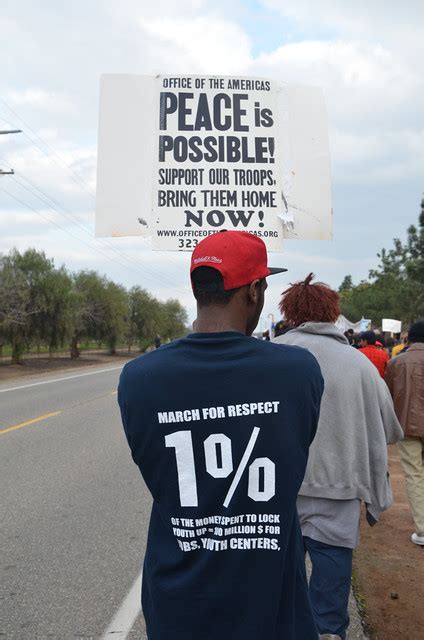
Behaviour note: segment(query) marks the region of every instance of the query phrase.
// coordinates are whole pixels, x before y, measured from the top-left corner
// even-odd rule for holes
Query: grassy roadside
[[[352,576],[352,589],[356,602],[362,626],[365,634],[369,640],[378,640],[376,632],[370,622],[366,598],[360,586],[358,574],[355,568],[355,554],[354,556],[354,566]]]
[[[16,380],[32,376],[60,372],[70,372],[92,366],[96,366],[118,364],[124,363],[131,359],[140,355],[139,353],[134,353],[129,356],[127,353],[121,352],[113,356],[104,353],[94,352],[82,354],[78,359],[72,359],[68,356],[58,357],[53,358],[43,357],[27,358],[22,364],[14,365],[9,362],[5,363],[0,362],[0,383],[10,380]]]
[[[109,350],[106,345],[93,341],[82,344],[79,348],[81,354],[94,353],[99,353],[108,354]],[[23,361],[33,358],[40,357],[50,357],[49,347],[43,346],[38,347],[32,347],[22,355]],[[0,364],[6,364],[10,362],[12,354],[12,348],[9,344],[2,347],[0,355]],[[70,347],[63,346],[62,348],[52,352],[52,358],[63,357],[70,357]],[[125,344],[121,344],[116,347],[117,354],[128,353],[128,346]],[[139,352],[137,346],[133,346],[131,350],[132,355]]]

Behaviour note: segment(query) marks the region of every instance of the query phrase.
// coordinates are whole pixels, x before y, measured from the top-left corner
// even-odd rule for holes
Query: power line
[[[39,195],[32,189],[24,184],[15,176],[13,180],[51,208],[51,209],[77,226],[90,236],[90,239],[92,237],[90,229],[73,216],[69,210],[59,204],[61,211],[56,208],[47,200]],[[156,278],[157,274],[151,269],[144,265],[141,265],[135,260],[109,243],[103,240],[95,239],[102,246],[110,250],[123,259],[134,265],[144,277],[148,273],[151,277]],[[183,292],[175,283],[168,279],[169,278],[160,278],[174,290],[179,290]],[[50,200],[52,199],[40,189],[34,185],[33,186]],[[28,179],[21,175],[24,180],[32,184]]]
[[[14,180],[24,188],[32,193],[36,197],[46,204],[51,208],[87,233],[91,236],[92,232],[90,228],[77,220],[72,214],[70,210],[65,207],[58,201],[40,188],[20,172],[19,176],[32,187],[37,191],[42,194],[42,198],[38,193],[34,193],[30,188],[25,185],[15,176]],[[144,276],[146,272],[155,278],[157,274],[152,269],[140,264],[125,253],[112,245],[104,239],[95,239],[100,243],[111,250],[117,255],[126,260],[137,267]],[[162,280],[169,285],[173,289],[183,291],[171,280],[162,277]],[[53,202],[62,211],[57,211],[56,207],[51,204]],[[180,269],[181,267],[180,263],[175,263]]]
[[[38,215],[54,226],[85,245],[92,250],[94,249],[98,253],[107,259],[114,262],[127,269],[130,269],[139,275],[132,267],[117,260],[98,248],[94,247],[84,240],[56,222],[41,212],[19,198],[18,197],[2,187],[0,187],[0,191],[2,191],[17,202]],[[151,281],[154,285],[158,284],[147,275],[147,279]],[[182,290],[180,291],[185,293],[187,292]],[[145,278],[147,274],[143,274]],[[172,291],[176,291],[174,287]]]
[[[92,250],[93,250],[93,246],[86,242],[82,239],[71,232],[54,221],[52,219],[19,198],[18,197],[2,187],[0,187],[0,191],[2,191],[14,200],[23,206],[40,216],[52,225],[56,227],[70,236],[77,240],[81,242]],[[112,261],[112,258],[98,249],[94,248],[99,254],[108,259]],[[120,265],[128,268],[128,265]]]
[[[22,131],[26,138],[51,161],[52,159],[59,168],[67,170],[71,174],[71,178],[89,195],[95,200],[95,196],[92,192],[88,190],[87,186],[82,178],[72,170],[56,151],[31,128],[28,124],[4,99],[0,98],[0,99],[10,112],[24,124],[40,142],[42,144],[49,149],[51,154],[59,159],[62,164],[62,166],[43,149],[24,131]],[[113,251],[139,267],[141,267],[137,262],[130,258],[123,252],[112,245],[103,240],[104,245],[109,247]],[[172,256],[168,255],[168,259],[180,269],[181,269],[181,265],[178,261],[174,260]],[[60,208],[66,210],[63,206],[48,195],[44,194],[51,200],[56,202]],[[173,287],[175,287],[174,282],[164,279]],[[34,187],[38,190],[43,193],[41,189],[30,183]],[[155,274],[144,266],[142,267],[149,272]],[[27,181],[30,182],[27,178],[23,178]],[[7,123],[11,126],[14,126],[10,123]]]
[[[48,153],[42,148],[24,131],[23,132],[24,136],[48,159],[54,161],[59,168],[67,170],[72,174],[71,177],[78,185],[82,189],[95,200],[95,196],[92,192],[88,190],[84,180],[77,175],[66,163],[52,147],[45,141],[26,123],[24,119],[19,116],[16,111],[9,106],[4,99],[0,98],[1,102],[30,130],[37,139],[49,149],[51,150],[51,154],[57,156],[62,163],[62,167],[54,158],[50,158],[50,154]],[[181,264],[169,255],[168,257],[169,261],[176,265],[181,270]],[[5,120],[10,126],[14,126],[6,120]],[[126,254],[121,252],[122,256]]]
[[[39,187],[36,185],[27,177],[21,172],[17,172],[19,173],[17,175],[30,185],[37,191],[43,195],[46,198],[57,206],[65,211],[68,211],[66,207],[63,206],[60,202],[50,195],[48,194]],[[18,179],[15,175],[15,180],[17,181]],[[70,210],[69,213],[71,213]]]
[[[74,181],[78,182],[80,187],[95,200],[95,195],[89,189],[82,178],[75,172],[72,169],[60,155],[44,140],[33,130],[30,126],[4,99],[0,98],[1,101],[12,114],[21,121],[39,142],[50,150],[50,154],[58,158],[62,165],[53,157],[54,162],[62,169],[65,168],[71,175]],[[23,131],[24,135],[48,158],[49,154],[34,141],[28,135],[25,131]]]

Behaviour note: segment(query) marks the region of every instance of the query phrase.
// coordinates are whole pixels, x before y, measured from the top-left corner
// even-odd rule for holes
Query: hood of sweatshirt
[[[289,336],[295,333],[303,333],[324,336],[334,339],[343,344],[349,345],[349,342],[342,332],[333,323],[325,322],[307,322],[283,335]]]

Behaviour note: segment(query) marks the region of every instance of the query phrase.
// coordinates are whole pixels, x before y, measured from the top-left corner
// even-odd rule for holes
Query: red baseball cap
[[[235,289],[249,284],[255,280],[264,278],[270,275],[287,271],[287,268],[271,268],[267,266],[267,255],[265,243],[258,237],[248,232],[240,231],[222,231],[207,237],[198,244],[192,254],[190,271],[191,275],[197,267],[210,267],[216,269],[222,276],[225,290]]]

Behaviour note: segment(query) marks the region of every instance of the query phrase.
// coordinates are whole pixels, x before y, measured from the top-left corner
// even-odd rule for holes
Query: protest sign
[[[329,160],[325,113],[321,94],[314,89],[291,88],[266,79],[210,76],[140,76],[108,75],[102,77],[99,126],[98,178],[96,212],[96,236],[137,235],[152,236],[154,248],[168,250],[192,250],[205,235],[227,229],[250,231],[264,239],[269,251],[282,251],[283,237],[329,239],[332,231],[331,213]],[[312,118],[307,105],[315,107],[316,117]]]
[[[351,328],[356,334],[367,329],[369,325],[370,321],[364,319],[360,321],[356,322],[351,322],[343,315],[341,313],[335,323],[336,327],[344,333]],[[366,328],[364,329],[363,320],[366,322]]]
[[[366,319],[362,317],[362,318],[360,321],[360,331],[367,331],[371,329],[372,320],[370,319]]]
[[[402,323],[400,320],[390,319],[382,319],[382,332],[400,333],[402,329]]]

